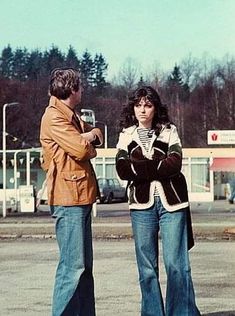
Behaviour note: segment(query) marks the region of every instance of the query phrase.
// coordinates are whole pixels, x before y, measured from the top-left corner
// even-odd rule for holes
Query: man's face
[[[74,107],[79,104],[80,104],[81,100],[82,90],[83,92],[81,85],[78,91],[73,91],[71,97],[72,105],[73,103]]]
[[[75,94],[77,103],[78,105],[81,101],[82,90],[81,85],[79,89],[76,93],[75,91]]]

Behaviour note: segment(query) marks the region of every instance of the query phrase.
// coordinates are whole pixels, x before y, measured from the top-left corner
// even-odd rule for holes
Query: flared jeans
[[[92,271],[93,263],[92,235],[91,232],[91,213],[92,205],[84,205],[82,206],[55,206],[51,207],[52,216],[56,219],[56,236],[59,248],[60,256],[55,278],[52,308],[52,316],[95,316],[94,284]]]
[[[199,316],[200,314],[196,305],[188,253],[186,212],[184,210],[173,212],[168,212],[163,206],[159,197],[155,197],[155,202],[153,206],[146,210],[131,210],[131,214],[132,226],[135,243],[136,256],[139,274],[139,279],[142,296],[141,312],[141,316]],[[159,235],[159,230],[162,242],[163,257],[167,278],[167,285],[165,303],[164,305],[159,279],[159,245],[158,241]]]

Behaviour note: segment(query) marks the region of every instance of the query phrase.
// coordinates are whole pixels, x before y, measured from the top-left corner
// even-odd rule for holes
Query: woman
[[[175,126],[169,120],[167,110],[162,104],[159,95],[152,87],[144,86],[136,90],[129,98],[128,106],[123,110],[121,125],[122,129],[117,146],[116,166],[119,177],[124,180],[128,180],[128,195],[136,254],[142,298],[141,316],[196,316],[200,315],[195,302],[195,298],[191,275],[188,251],[193,245],[193,240],[186,181],[181,171],[182,161],[182,154],[181,143]],[[159,280],[159,272],[158,259],[159,255],[158,238],[159,230],[161,236],[164,262],[167,276],[167,286],[165,308],[163,302]]]

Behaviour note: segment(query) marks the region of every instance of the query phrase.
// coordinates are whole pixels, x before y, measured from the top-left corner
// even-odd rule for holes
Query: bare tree
[[[155,62],[151,67],[145,76],[145,82],[147,83],[157,90],[159,90],[166,80],[168,75],[165,73],[163,71],[159,63],[157,62]]]
[[[183,81],[192,89],[197,80],[194,80],[198,77],[196,75],[198,72],[199,63],[197,59],[193,57],[192,58],[191,52],[189,55],[180,62],[179,67],[180,67]]]
[[[123,64],[120,69],[119,74],[119,79],[120,85],[125,87],[126,90],[129,91],[133,89],[135,87],[140,76],[139,69],[139,67],[136,61],[133,59],[129,57],[128,57]]]

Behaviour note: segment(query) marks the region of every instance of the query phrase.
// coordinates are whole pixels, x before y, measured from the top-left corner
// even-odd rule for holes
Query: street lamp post
[[[104,124],[104,131],[105,133],[104,137],[105,136],[104,146],[107,150],[108,147],[107,142],[107,126],[108,125]]]
[[[95,120],[95,112],[93,110],[87,109],[81,109],[81,118],[86,122],[87,122],[93,126],[95,126],[96,123],[105,125],[104,126],[104,148],[108,148],[107,139],[107,126],[104,122]]]
[[[103,123],[105,122],[99,121],[95,121],[95,123],[102,124],[104,125],[104,148],[108,149],[106,148],[108,148],[107,137],[108,135],[107,124]]]
[[[16,102],[12,102],[14,103],[7,103],[3,105],[3,130],[2,135],[3,153],[3,207],[2,211],[3,213],[3,217],[6,217],[6,135],[7,137],[6,128],[6,108],[9,106],[14,106],[20,104]]]

